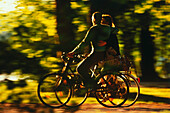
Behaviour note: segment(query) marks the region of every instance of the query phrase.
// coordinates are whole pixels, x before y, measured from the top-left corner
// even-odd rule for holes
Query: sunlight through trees
[[[113,17],[115,25],[119,28],[118,38],[120,44],[121,54],[125,54],[135,62],[139,75],[146,79],[148,78],[151,80],[158,77],[165,78],[170,78],[169,65],[170,67],[169,50],[170,50],[169,25],[169,0],[118,0],[103,1],[101,0],[80,0],[76,1],[72,0],[65,1],[61,0],[0,0],[0,37],[1,49],[0,64],[4,67],[0,69],[0,73],[11,73],[19,70],[23,73],[40,74],[44,74],[40,71],[45,70],[42,72],[56,71],[58,70],[60,59],[56,57],[56,51],[69,51],[77,45],[84,36],[86,32],[91,25],[91,14],[95,11],[99,11],[103,13],[109,13]],[[8,56],[12,53],[12,57]],[[32,64],[28,63],[32,60]]]

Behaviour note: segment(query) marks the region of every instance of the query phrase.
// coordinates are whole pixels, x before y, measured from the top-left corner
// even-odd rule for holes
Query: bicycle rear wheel
[[[125,103],[128,97],[129,92],[129,88],[127,83],[125,79],[122,76],[113,74],[114,73],[109,73],[102,75],[99,79],[97,83],[98,85],[96,91],[96,98],[98,102],[102,105],[106,107],[114,108],[115,107],[119,107]]]
[[[38,85],[38,91],[37,89],[38,96],[41,102],[45,105],[52,108],[58,108],[64,106],[70,99],[72,91],[71,89],[71,85],[70,85],[68,80],[63,78],[60,73],[51,73],[53,74],[48,74],[42,78]]]
[[[128,100],[124,103],[125,104],[121,106],[126,107],[128,107],[134,105],[132,104],[136,104],[135,103],[139,97],[140,93],[140,88],[139,83],[136,78],[132,75],[126,74],[121,74],[121,76],[125,78],[127,80],[129,87],[129,95]]]
[[[68,75],[71,76],[71,80],[72,92],[71,98],[67,104],[65,105],[68,107],[77,107],[83,104],[86,100],[88,96],[87,89],[85,86],[84,81],[83,83],[83,78],[79,75]]]

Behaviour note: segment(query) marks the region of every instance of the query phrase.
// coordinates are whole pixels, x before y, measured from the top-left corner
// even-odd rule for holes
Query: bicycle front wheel
[[[48,74],[42,78],[38,85],[38,91],[37,89],[38,96],[41,102],[45,105],[52,108],[58,108],[63,106],[70,100],[72,91],[71,90],[71,85],[70,85],[68,80],[63,78],[60,73],[51,73],[53,74]]]
[[[98,85],[96,91],[96,98],[98,102],[102,105],[106,107],[114,108],[115,107],[119,107],[125,103],[128,97],[129,92],[129,88],[127,83],[125,79],[122,76],[113,74],[114,73],[109,73],[102,75],[99,79],[97,83]]]
[[[68,107],[77,107],[83,104],[86,100],[88,96],[87,88],[85,86],[83,79],[80,75],[76,75],[77,74],[73,75],[68,75],[71,76],[71,83],[72,89],[72,93],[71,97],[69,101],[66,105]]]

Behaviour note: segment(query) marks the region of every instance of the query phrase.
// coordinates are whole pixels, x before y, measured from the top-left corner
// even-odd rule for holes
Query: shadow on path
[[[143,101],[148,102],[149,101],[156,102],[160,102],[170,104],[170,98],[158,97],[152,95],[148,95],[140,94],[139,97],[138,101]]]

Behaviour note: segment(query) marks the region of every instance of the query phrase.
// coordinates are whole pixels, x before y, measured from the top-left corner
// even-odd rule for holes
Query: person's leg
[[[86,81],[90,80],[91,79],[90,76],[92,75],[89,75],[90,69],[90,68],[99,62],[99,61],[104,60],[104,58],[105,52],[94,52],[94,53],[82,61],[78,66],[77,70],[79,73],[79,74],[83,76]]]

